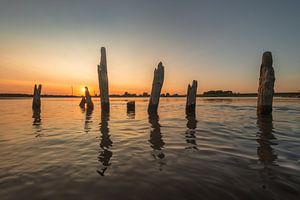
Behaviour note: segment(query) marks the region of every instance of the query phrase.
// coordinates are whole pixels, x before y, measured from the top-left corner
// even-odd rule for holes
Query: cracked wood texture
[[[109,112],[109,92],[108,81],[107,66],[106,53],[106,49],[103,47],[101,47],[101,54],[100,65],[98,65],[98,76],[100,95],[101,105],[101,109],[104,111]]]
[[[148,111],[149,114],[153,114],[157,113],[158,106],[160,97],[160,95],[164,80],[164,67],[162,64],[162,62],[161,61],[158,65],[158,66],[154,71],[154,76],[152,86],[151,95],[149,100]]]
[[[196,102],[197,90],[197,81],[195,80],[194,79],[191,86],[189,83],[187,90],[186,108],[186,113],[187,115],[193,113],[195,113]]]
[[[268,115],[272,113],[272,108],[274,91],[275,75],[273,67],[273,62],[272,53],[270,52],[264,52],[262,58],[262,62],[260,70],[260,74],[258,91],[257,106],[257,114]]]
[[[32,105],[32,109],[36,110],[40,110],[41,106],[41,101],[40,99],[42,86],[40,83],[38,87],[37,86],[35,83],[34,89],[33,100]]]

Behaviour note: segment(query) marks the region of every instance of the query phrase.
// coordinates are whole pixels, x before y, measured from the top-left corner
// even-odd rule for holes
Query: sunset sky
[[[97,65],[100,59],[100,46],[106,47],[108,63],[108,72],[110,93],[118,94],[126,92],[135,93],[150,92],[154,69],[161,60],[165,68],[165,80],[162,92],[178,93],[182,94],[186,93],[187,84],[196,79],[199,83],[198,93],[208,90],[220,89],[238,92],[257,92],[259,70],[262,53],[267,50],[272,51],[274,58],[274,66],[276,78],[275,87],[275,92],[300,92],[300,1],[294,0],[251,0],[247,1],[233,0],[200,0],[196,1],[158,0],[137,0],[133,1],[125,0],[116,1],[112,0],[101,1],[51,0],[21,1],[7,0],[0,0],[0,93],[32,93],[34,83],[43,83],[43,94],[71,94],[71,85],[75,94],[80,95],[83,86],[88,85],[91,92],[99,93],[97,73]]]

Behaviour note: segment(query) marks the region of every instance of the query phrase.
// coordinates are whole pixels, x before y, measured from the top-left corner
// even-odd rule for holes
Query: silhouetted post
[[[260,70],[259,86],[258,90],[257,109],[257,113],[260,114],[267,115],[272,113],[272,107],[274,91],[275,73],[274,74],[272,54],[271,52],[264,52],[262,58],[262,62]]]
[[[197,81],[195,80],[193,80],[192,85],[192,87],[189,83],[187,90],[186,108],[186,115],[192,114],[195,113],[196,102],[197,88]]]
[[[85,105],[86,101],[84,96],[83,95],[81,101],[79,105],[81,108],[85,108]]]
[[[110,108],[109,103],[109,94],[108,81],[107,68],[106,51],[104,47],[101,47],[101,56],[100,65],[98,65],[98,77],[100,93],[101,103],[101,109],[107,112],[109,112]]]
[[[151,95],[149,100],[148,111],[149,114],[157,113],[158,106],[159,102],[160,95],[164,80],[164,67],[162,64],[162,62],[161,61],[158,65],[157,69],[154,70],[154,76],[152,86]]]
[[[89,92],[88,87],[85,87],[85,98],[87,106],[88,111],[89,110],[93,110],[94,108],[94,104],[93,103]]]
[[[32,105],[32,109],[35,110],[40,110],[41,106],[41,102],[40,98],[42,86],[40,83],[38,87],[37,86],[35,83],[34,89],[33,100]]]
[[[134,112],[135,112],[135,101],[128,101],[127,104],[127,113]]]

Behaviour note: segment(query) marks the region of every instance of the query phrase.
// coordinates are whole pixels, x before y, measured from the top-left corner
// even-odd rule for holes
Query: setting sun
[[[85,94],[85,87],[82,87],[81,90],[82,94]]]

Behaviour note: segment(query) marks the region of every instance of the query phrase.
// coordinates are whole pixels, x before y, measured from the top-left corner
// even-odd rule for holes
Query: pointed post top
[[[89,96],[89,90],[87,86],[85,86],[85,93],[86,97],[88,93]]]
[[[106,52],[106,51],[105,47],[101,47],[101,51],[100,49],[101,53],[101,54],[105,54]]]
[[[163,62],[159,62],[157,69],[157,70],[164,69],[164,67],[162,63]]]
[[[271,67],[273,65],[273,61],[272,54],[270,51],[267,51],[263,53],[262,60],[262,65],[267,67]]]
[[[38,88],[37,90],[39,95],[41,95],[41,93],[42,85],[40,84],[39,83]]]
[[[163,84],[164,78],[164,67],[162,63],[163,62],[159,62],[158,66],[159,67],[155,68],[154,73],[154,82],[159,82],[157,83]]]
[[[192,86],[196,87],[195,86],[197,87],[197,80],[193,80],[192,85]]]
[[[101,47],[101,51],[100,49],[101,55],[99,69],[97,69],[105,72],[107,71],[107,66],[106,55],[106,51],[105,47]]]

